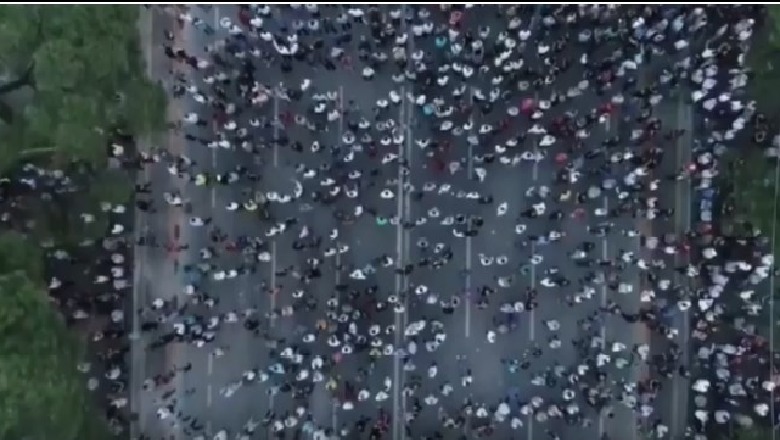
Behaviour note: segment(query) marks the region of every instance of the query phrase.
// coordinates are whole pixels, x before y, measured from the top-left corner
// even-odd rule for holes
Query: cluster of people
[[[774,272],[774,261],[757,236],[739,237],[722,234],[716,221],[687,223],[681,188],[692,186],[697,197],[716,191],[719,158],[744,128],[760,126],[761,118],[741,95],[747,73],[742,54],[762,9],[743,6],[333,6],[328,5],[242,6],[209,27],[202,9],[176,9],[177,26],[211,42],[204,48],[176,37],[172,29],[161,53],[175,65],[171,94],[185,110],[175,128],[188,144],[185,152],[141,151],[137,166],[168,169],[168,180],[143,185],[188,231],[158,247],[177,262],[182,281],[180,292],[155,292],[138,312],[150,353],[178,343],[192,356],[146,378],[141,393],[151,393],[156,421],[145,423],[145,438],[165,437],[172,428],[195,438],[291,438],[303,432],[315,438],[561,438],[584,434],[596,438],[626,438],[634,429],[656,438],[702,438],[732,417],[743,423],[770,424],[769,348],[743,316],[760,313],[758,286]],[[273,403],[239,423],[188,409],[209,377],[195,380],[197,389],[174,387],[176,376],[200,374],[200,352],[215,366],[247,361],[241,339],[265,353],[229,382],[214,384],[227,405],[248,388],[261,388]],[[669,390],[684,384],[697,408],[690,418],[670,412]],[[694,106],[688,126],[675,112]],[[146,232],[137,245],[155,241]],[[239,285],[259,278],[249,290]],[[751,410],[734,410],[738,400]],[[719,331],[725,322],[737,332]],[[743,302],[732,306],[736,291]]]
[[[694,368],[691,380],[693,414],[691,428],[697,439],[710,438],[721,430],[766,432],[778,423],[775,407],[776,363],[779,359],[770,345],[775,319],[769,306],[772,285],[769,278],[777,275],[769,229],[762,232],[756,225],[763,220],[746,218],[734,213],[735,183],[728,179],[745,156],[752,156],[751,150],[756,150],[769,161],[773,161],[773,141],[766,115],[757,110],[756,102],[744,98],[750,72],[745,63],[746,51],[756,25],[764,19],[762,15],[745,12],[729,23],[730,27],[711,36],[691,76],[694,87],[691,97],[699,117],[697,122],[703,134],[696,142],[691,163],[686,171],[692,179],[697,215],[689,235],[699,271],[691,317],[691,361]],[[770,177],[755,174],[755,180]],[[741,172],[753,173],[759,170],[746,169]]]
[[[97,205],[89,186],[95,175],[89,164],[73,162],[56,167],[33,163],[24,163],[0,181],[0,220],[5,231],[17,231],[26,237],[29,246],[40,246],[44,262],[23,262],[42,266],[52,305],[61,313],[65,324],[86,340],[89,356],[73,368],[84,374],[87,389],[93,392],[97,403],[104,403],[105,414],[98,416],[108,421],[113,433],[119,435],[126,433],[130,417],[128,403],[129,377],[127,363],[129,344],[125,310],[132,292],[132,275],[133,239],[127,235],[131,231],[133,208],[125,203],[111,203],[104,200]],[[121,150],[132,140],[118,134],[108,149]],[[24,250],[7,249],[8,255]],[[121,173],[120,169],[107,172]]]

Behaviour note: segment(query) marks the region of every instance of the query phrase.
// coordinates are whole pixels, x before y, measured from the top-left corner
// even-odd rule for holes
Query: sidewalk
[[[144,380],[151,376],[173,370],[177,363],[181,363],[181,344],[167,344],[163,351],[147,353],[146,347],[150,340],[139,332],[139,322],[134,315],[131,355],[132,359],[130,390],[131,408],[137,419],[131,425],[131,439],[137,438],[142,433],[149,434],[154,428],[148,425],[157,419],[146,420],[157,410],[151,407],[151,399],[142,388]],[[165,254],[164,250],[145,246],[136,248],[134,266],[133,312],[148,305],[152,299],[159,297],[173,302],[182,291],[179,277],[174,268],[174,259]],[[174,63],[163,55],[161,48],[164,28],[172,30],[178,42],[182,39],[181,31],[170,14],[158,12],[155,8],[140,7],[139,31],[148,75],[153,80],[164,83],[170,76],[170,71],[175,68]],[[181,229],[180,242],[187,242],[185,222],[181,209],[166,207],[152,217],[136,211],[136,239],[147,233],[155,234],[159,243],[173,241],[174,229]],[[181,185],[167,173],[161,173],[145,168],[138,178],[140,182],[153,182],[154,187],[170,190],[177,189],[183,193]],[[184,139],[169,131],[160,137],[170,153],[176,155],[183,153]],[[182,112],[175,101],[171,101],[167,110],[168,121],[181,120]],[[153,139],[139,139],[138,150],[149,152],[153,147]],[[178,438],[181,433],[177,428],[177,432],[165,432],[166,436],[170,435]],[[174,381],[173,386],[179,391],[182,387]]]

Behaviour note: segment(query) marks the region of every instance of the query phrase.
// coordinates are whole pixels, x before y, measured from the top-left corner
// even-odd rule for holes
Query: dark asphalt
[[[328,297],[335,296],[344,304],[347,293],[338,293],[333,286],[343,284],[347,292],[377,285],[376,299],[398,294],[406,302],[405,313],[381,312],[361,322],[361,334],[372,324],[401,327],[425,319],[429,325],[417,338],[416,371],[404,372],[400,355],[385,356],[375,363],[370,378],[355,385],[368,388],[374,395],[388,377],[394,381],[390,399],[380,403],[365,402],[353,410],[344,410],[320,382],[307,403],[282,393],[270,398],[268,385],[249,385],[227,400],[217,390],[241,377],[242,370],[270,365],[267,344],[238,326],[222,328],[216,343],[230,347],[225,357],[210,359],[209,348],[181,347],[147,355],[146,375],[190,361],[194,367],[176,386],[183,411],[207,423],[211,433],[223,428],[235,432],[251,417],[257,419],[272,407],[278,416],[307,405],[315,425],[336,428],[355,421],[360,413],[374,417],[376,407],[393,414],[412,409],[413,401],[399,392],[404,385],[417,386],[416,398],[437,394],[440,403],[426,407],[411,425],[415,435],[431,435],[440,425],[441,411],[455,417],[466,399],[492,410],[505,399],[513,400],[513,412],[536,395],[547,403],[561,403],[561,389],[532,386],[530,379],[556,364],[575,368],[579,357],[569,341],[584,335],[578,324],[612,299],[629,311],[638,308],[639,274],[627,268],[621,277],[635,286],[632,294],[619,294],[596,284],[594,297],[575,307],[566,306],[565,297],[573,295],[586,272],[566,256],[583,240],[596,241],[598,257],[615,258],[621,250],[638,250],[638,240],[614,233],[605,238],[592,237],[585,229],[586,223],[566,217],[557,224],[543,216],[531,220],[518,217],[532,202],[524,196],[529,187],[561,187],[553,181],[557,168],[552,158],[567,147],[562,139],[549,148],[539,147],[539,137],[530,133],[525,141],[503,154],[510,157],[525,151],[543,151],[547,157],[537,164],[500,165],[499,160],[485,165],[474,159],[494,151],[494,147],[529,129],[532,123],[525,117],[506,118],[507,127],[499,133],[478,135],[478,144],[470,149],[463,137],[436,132],[441,121],[406,101],[379,114],[404,126],[405,143],[380,148],[375,159],[354,149],[354,160],[340,168],[306,180],[296,167],[316,169],[336,156],[343,158],[351,150],[341,139],[349,124],[363,117],[373,122],[375,102],[393,90],[416,95],[421,88],[411,80],[395,85],[389,76],[398,71],[389,61],[371,82],[362,79],[355,45],[359,36],[369,32],[362,24],[353,24],[352,68],[330,71],[296,62],[291,72],[282,73],[277,64],[259,67],[258,81],[274,89],[281,81],[288,90],[297,89],[306,77],[313,81],[313,87],[299,102],[275,98],[242,117],[261,116],[271,120],[281,115],[307,112],[311,95],[331,92],[336,98],[328,108],[339,108],[343,118],[315,131],[292,124],[283,130],[268,128],[256,132],[265,150],[256,156],[240,151],[217,151],[190,143],[186,154],[203,170],[224,172],[240,164],[256,167],[264,177],[261,186],[283,193],[291,192],[294,179],[303,182],[305,194],[331,189],[320,184],[327,174],[339,181],[351,170],[379,170],[374,185],[361,184],[359,200],[341,199],[302,213],[298,204],[272,204],[271,213],[276,220],[295,217],[299,223],[280,236],[267,238],[274,262],[262,265],[258,273],[230,281],[204,283],[203,289],[220,298],[220,313],[256,306],[263,312],[295,303],[292,293],[301,288],[318,299],[320,312],[297,311],[293,316],[274,319],[268,330],[269,338],[287,338],[281,345],[300,344],[300,336],[313,328]],[[521,415],[523,426],[510,433],[507,421],[497,425],[497,438],[541,439],[548,428],[565,438],[597,438],[604,432],[622,440],[636,435],[630,411],[620,404],[600,415],[582,405],[583,412],[595,422],[587,427],[535,422]],[[249,195],[234,187],[206,188],[188,186],[185,193],[192,201],[194,215],[213,218],[213,223],[231,234],[262,235],[270,226],[247,213],[230,213],[222,207]],[[440,269],[418,267],[408,276],[397,276],[392,268],[380,268],[365,280],[350,280],[349,273],[384,253],[400,264],[415,264],[425,253],[415,245],[421,240],[449,245],[454,259]],[[292,266],[302,267],[315,252],[291,249],[302,225],[308,225],[312,235],[323,235],[322,249],[346,244],[351,250],[337,258],[326,258],[321,277],[306,285],[277,271]],[[524,98],[549,99],[551,89],[521,91],[506,82],[498,86],[504,92],[493,113],[484,117],[478,108],[450,118],[460,125],[471,117],[476,131],[483,124],[498,125],[505,116],[501,102],[518,105]],[[149,298],[181,293],[182,275],[173,273],[162,252],[151,252],[145,259]],[[538,290],[538,308],[517,315],[508,334],[499,334],[494,344],[485,338],[495,319],[507,319],[498,309],[503,302],[523,301],[527,287]],[[160,214],[149,228],[164,236],[176,222],[182,225],[182,239],[195,254],[181,255],[182,264],[196,260],[198,249],[207,245],[207,235],[186,227],[187,214]],[[546,111],[544,122],[570,111],[582,115],[607,101],[620,87],[620,80],[603,96],[590,87],[579,97]],[[592,331],[610,344],[620,341],[630,348],[648,335],[621,319],[609,317]],[[346,226],[335,219],[335,212],[352,213],[356,202],[384,217],[398,215],[411,222],[426,217],[426,223],[410,228],[381,225],[368,213]],[[559,39],[561,30],[542,31],[538,18],[532,20],[533,35],[525,48],[511,55],[529,66],[543,67],[533,40],[543,34],[546,42]],[[453,226],[440,226],[440,218],[459,214],[482,217],[484,224],[473,238],[453,238]],[[460,171],[436,171],[434,162],[415,141],[429,138],[450,144],[448,152],[438,157],[448,162],[462,160]],[[563,53],[574,65],[555,80],[555,91],[564,93],[583,79],[576,65],[581,50],[573,40]],[[586,145],[594,147],[619,132],[625,140],[629,129],[618,112],[605,124],[593,128]],[[333,370],[343,383],[355,379],[369,364],[366,353],[348,355]],[[448,61],[431,37],[407,38],[406,51],[424,50],[431,67]],[[517,223],[528,225],[524,235],[544,235],[552,228],[567,233],[560,244],[521,246],[524,237],[514,234]],[[413,293],[418,286],[425,286],[444,300],[456,296],[462,301],[452,315],[442,315],[439,305],[429,305]],[[464,15],[464,27],[475,32],[479,24],[489,24],[493,36],[507,25],[490,13],[471,9]],[[429,182],[452,187],[446,194],[425,193],[419,200],[407,190],[405,198],[383,199],[378,195],[384,188],[398,194],[405,181],[418,192]],[[452,71],[449,84],[438,92],[445,97],[461,84],[490,90],[491,74],[478,74],[465,83]],[[527,357],[536,346],[544,350],[527,371],[510,374],[501,360]],[[430,339],[432,319],[443,322],[448,337],[434,353],[426,353],[423,342]],[[556,267],[572,282],[570,288],[546,288],[538,285],[546,270]],[[219,17],[237,17],[235,6],[219,6],[207,13],[195,8],[192,13],[218,28]],[[684,123],[677,102],[663,102],[655,112],[669,124]],[[197,55],[215,39],[189,28],[186,49]],[[390,152],[404,158],[410,174],[398,183],[398,162],[381,165],[380,158]],[[142,408],[143,430],[158,427],[151,395]],[[610,381],[633,380],[643,373],[636,367],[623,370],[607,368]],[[546,347],[552,335],[543,322],[559,319],[560,350]],[[477,306],[478,288],[488,285],[496,291],[484,309]],[[493,196],[493,203],[483,204],[457,196],[472,191]],[[158,187],[172,187],[165,169],[159,166],[152,178]],[[614,43],[600,45],[590,59],[605,58],[618,47]],[[482,256],[506,256],[507,265],[481,266]],[[519,269],[536,253],[544,259],[525,276]],[[641,228],[630,218],[613,220],[615,230]],[[385,334],[382,339],[406,350],[409,339]],[[591,205],[616,206],[616,195],[612,192]],[[547,199],[547,213],[558,207],[568,212],[574,206]],[[474,377],[473,386],[461,387],[460,378],[470,367]],[[455,392],[443,399],[437,389],[448,380]],[[498,287],[496,279],[505,275],[515,278],[511,288]],[[466,425],[473,430],[490,422],[473,416]],[[427,368],[436,361],[440,374],[434,379],[427,379]],[[402,423],[393,423],[393,438],[404,438]],[[196,103],[185,100],[179,113],[196,111]],[[291,20],[302,12],[281,8],[284,20]],[[331,348],[316,342],[310,352],[331,353]],[[271,297],[258,286],[279,286],[279,293]],[[323,146],[319,154],[306,151],[316,139]],[[477,182],[475,168],[487,169],[485,182]],[[573,190],[586,189],[591,180],[585,175]],[[497,205],[508,202],[507,214],[497,217]],[[297,153],[288,145],[298,140],[305,152]],[[324,8],[323,16],[336,16],[339,8]],[[284,134],[290,140],[286,146],[273,141]],[[441,217],[430,219],[428,212],[436,207]],[[183,397],[183,390],[195,386],[195,394]],[[333,229],[338,229],[338,240],[327,239]],[[223,259],[219,265],[237,264],[236,260]],[[264,50],[273,51],[271,44],[259,43]],[[381,136],[373,130],[367,130],[375,140]]]

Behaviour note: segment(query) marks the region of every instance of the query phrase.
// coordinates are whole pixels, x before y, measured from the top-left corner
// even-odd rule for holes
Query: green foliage
[[[69,197],[68,207],[62,210],[66,213],[64,220],[67,231],[66,236],[71,237],[71,241],[79,241],[85,239],[94,240],[104,236],[111,225],[109,223],[109,216],[100,210],[103,204],[110,204],[111,206],[124,205],[128,213],[134,209],[130,204],[133,191],[133,184],[125,173],[115,170],[110,170],[98,173],[80,182],[79,191]],[[90,213],[95,215],[95,221],[87,224],[81,218],[81,213]]]
[[[741,428],[736,431],[736,440],[768,440],[772,438],[771,432],[769,428],[759,427],[755,427],[751,428]]]
[[[4,272],[12,272],[19,271],[25,274],[32,280],[43,280],[43,255],[38,245],[22,234],[12,231],[0,232],[0,269]]]
[[[748,85],[751,95],[758,100],[758,108],[771,117],[780,115],[780,100],[774,99],[761,99],[757,97],[770,97],[775,96],[780,82],[780,47],[780,6],[776,5],[767,6],[766,24],[753,36],[751,47],[747,57],[747,64],[753,73],[753,78]]]
[[[91,6],[31,6],[1,5],[0,10],[0,62],[8,70],[0,74],[8,78],[6,84],[0,83],[0,119],[5,123],[0,135],[0,169],[27,152],[52,152],[63,158],[80,158],[97,164],[104,160],[108,129],[119,127],[134,134],[143,135],[163,128],[165,123],[165,95],[161,87],[146,78],[141,59],[137,26],[138,6],[129,5]]]
[[[112,206],[122,203],[129,212],[133,210],[132,202],[133,184],[124,172],[117,170],[104,170],[95,174],[73,174],[73,186],[70,191],[54,195],[51,200],[40,200],[32,197],[27,202],[28,211],[27,215],[35,220],[34,227],[31,232],[37,242],[52,240],[63,246],[74,246],[85,240],[96,240],[105,235],[109,227],[109,214],[101,210],[101,205],[106,202]],[[91,223],[85,222],[81,214],[90,214],[95,218]]]
[[[764,234],[770,234],[777,221],[774,210],[774,183],[776,169],[774,162],[764,156],[761,150],[754,148],[746,148],[740,162],[735,168],[733,179],[735,190],[734,194],[737,210],[737,219],[741,221],[749,221]]]
[[[95,423],[96,415],[89,413],[90,397],[82,377],[75,368],[82,356],[81,345],[71,338],[63,323],[49,305],[46,293],[20,271],[0,276],[0,421],[0,439],[60,440],[93,439],[103,438],[102,428]]]
[[[110,134],[116,129],[140,137],[164,129],[166,101],[163,89],[146,78],[140,50],[137,23],[139,6],[25,5],[0,5],[0,172],[6,171],[22,160],[48,164],[52,157],[62,165],[76,159],[91,164],[84,173],[68,173],[73,182],[72,192],[52,194],[50,199],[41,199],[39,195],[28,197],[20,205],[22,218],[34,225],[27,235],[11,232],[0,233],[0,440],[101,440],[109,438],[101,416],[93,412],[93,398],[86,388],[85,379],[75,368],[84,357],[84,345],[68,330],[52,305],[43,284],[44,272],[42,255],[36,243],[49,237],[65,245],[104,235],[108,225],[106,216],[100,216],[100,202],[130,204],[133,184],[124,172],[105,170],[106,150]],[[95,214],[95,222],[85,227],[81,213]]]

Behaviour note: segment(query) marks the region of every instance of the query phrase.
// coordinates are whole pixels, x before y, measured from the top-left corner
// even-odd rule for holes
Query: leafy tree
[[[103,427],[97,421],[101,418],[90,412],[91,400],[83,379],[76,369],[77,361],[82,358],[81,345],[71,338],[63,322],[50,306],[46,292],[33,282],[21,271],[0,275],[0,375],[0,433],[0,439],[59,440],[94,440],[107,438]]]
[[[772,438],[771,431],[769,428],[755,426],[750,428],[741,428],[737,430],[736,435],[736,440],[767,440]]]
[[[775,163],[764,156],[763,151],[755,147],[749,146],[740,151],[740,156],[735,169],[734,175],[730,176],[735,188],[734,198],[736,203],[738,220],[743,221],[749,221],[765,235],[769,235],[774,227],[780,226],[775,218],[774,206],[775,195],[774,191],[775,171]]]
[[[25,236],[19,233],[12,231],[0,232],[0,268],[5,272],[10,272],[19,271],[25,273],[31,280],[43,280],[43,256],[37,243],[33,242]]]
[[[133,5],[89,6],[31,6],[1,5],[0,10],[0,62],[4,69],[0,75],[6,77],[6,82],[0,82],[0,169],[6,167],[21,155],[52,153],[61,158],[78,158],[97,163],[105,159],[104,153],[109,132],[117,127],[134,134],[143,135],[163,128],[165,123],[165,94],[161,88],[146,78],[142,61],[137,25],[138,7]]]
[[[776,61],[780,58],[780,5],[767,6],[767,13],[762,24],[754,35],[750,50],[747,57],[747,64],[750,68],[752,77],[748,85],[751,95],[756,97],[759,109],[765,112],[771,117],[780,115],[780,101],[775,99],[761,99],[757,97],[774,97],[777,89],[780,84],[780,62]]]
[[[133,193],[133,185],[124,172],[117,170],[112,170],[84,176],[78,183],[79,190],[75,193],[69,195],[64,201],[66,206],[61,211],[65,213],[64,220],[64,225],[68,230],[69,236],[74,237],[74,240],[89,239],[96,239],[105,235],[110,227],[109,220],[109,215],[102,211],[102,205],[107,204],[113,207],[117,205],[124,205],[127,212],[131,214],[134,208],[131,204]],[[95,216],[95,221],[86,224],[81,217],[81,213],[89,213]]]
[[[109,227],[110,213],[102,209],[103,203],[114,207],[120,204],[125,206],[126,215],[132,215],[133,184],[125,173],[119,170],[103,170],[98,172],[75,171],[71,173],[71,185],[68,191],[56,193],[49,193],[45,199],[39,196],[27,197],[25,205],[26,209],[25,216],[33,220],[30,232],[36,242],[52,241],[65,246],[73,246],[85,240],[95,240],[106,235]],[[90,222],[86,222],[84,215],[89,215],[93,217]]]

